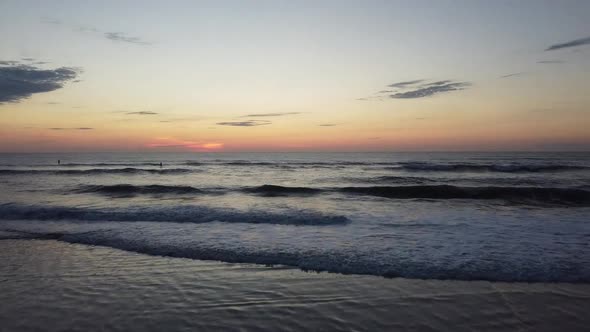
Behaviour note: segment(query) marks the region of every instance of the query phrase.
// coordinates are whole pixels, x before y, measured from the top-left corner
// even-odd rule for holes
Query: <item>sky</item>
[[[442,1],[74,1],[0,1],[0,152],[189,151],[529,151],[590,151],[590,1]]]

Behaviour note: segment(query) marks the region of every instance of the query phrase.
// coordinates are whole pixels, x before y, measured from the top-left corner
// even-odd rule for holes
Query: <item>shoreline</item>
[[[51,330],[175,330],[208,329],[277,330],[386,330],[397,329],[420,330],[554,330],[558,328],[572,331],[583,330],[590,322],[590,284],[546,283],[518,283],[387,278],[373,276],[307,272],[292,267],[270,267],[253,264],[229,263],[145,255],[106,247],[72,244],[54,240],[0,240],[0,258],[4,262],[0,268],[0,291],[4,298],[0,306],[0,330],[32,331],[36,329]]]

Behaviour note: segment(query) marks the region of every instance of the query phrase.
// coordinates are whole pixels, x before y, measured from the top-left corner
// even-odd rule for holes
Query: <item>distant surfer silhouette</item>
[[[163,166],[162,162],[160,162],[160,168],[164,167]]]
[[[58,160],[58,165],[62,164],[61,163],[61,160]]]

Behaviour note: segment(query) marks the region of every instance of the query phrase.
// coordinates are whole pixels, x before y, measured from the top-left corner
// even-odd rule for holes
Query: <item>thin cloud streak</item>
[[[463,90],[473,85],[469,82],[464,82],[449,80],[442,80],[430,82],[421,79],[419,80],[405,81],[391,84],[387,87],[394,87],[394,90],[382,90],[376,93],[372,96],[360,98],[356,99],[361,101],[374,100],[381,101],[386,100],[383,98],[394,99],[414,99],[427,97],[442,93]]]
[[[416,80],[399,82],[388,85],[388,87],[397,88],[402,88],[419,83],[423,82],[425,80],[421,79],[418,79],[420,80]]]
[[[220,122],[216,124],[218,125],[227,126],[248,127],[259,126],[272,124],[271,123],[270,121],[260,120],[250,120],[248,121],[236,121]]]
[[[294,115],[301,114],[301,112],[284,112],[282,113],[267,113],[253,114],[249,114],[241,117],[277,117],[281,116]]]
[[[158,122],[165,123],[186,122],[190,122],[201,121],[205,119],[205,117],[201,117],[195,116],[197,117],[176,118],[170,118],[162,120],[161,120]]]
[[[568,48],[586,45],[590,44],[590,37],[588,37],[584,38],[578,39],[563,43],[555,44],[548,47],[545,51],[559,50],[560,49]]]
[[[463,90],[472,85],[471,83],[465,82],[452,82],[436,85],[425,85],[421,86],[416,89],[408,91],[403,92],[399,92],[394,94],[389,95],[389,98],[400,99],[411,99],[422,98],[431,96],[442,93]]]
[[[84,127],[70,128],[56,127],[52,127],[54,128],[49,128],[47,129],[54,130],[58,130],[56,131],[63,130],[94,130],[94,128],[88,127]]]
[[[59,25],[63,24],[63,22],[61,20],[53,18],[47,17],[41,17],[41,22],[46,24]]]
[[[537,61],[537,63],[542,64],[561,64],[565,63],[565,61],[559,60],[540,60],[542,61]]]
[[[438,86],[447,84],[453,82],[450,80],[440,80],[442,81],[438,81],[431,83],[423,85],[426,87],[431,86]]]
[[[124,114],[131,115],[156,115],[160,113],[148,111],[137,111],[135,112],[128,112]]]
[[[501,76],[498,78],[507,78],[521,76],[527,74],[527,72],[516,72],[518,73],[513,73]]]
[[[41,22],[46,24],[71,26],[74,31],[81,33],[92,33],[100,35],[109,40],[116,42],[127,43],[139,45],[150,45],[154,43],[152,43],[144,40],[139,37],[130,36],[123,32],[102,31],[94,27],[87,25],[80,25],[70,24],[54,18],[42,17]]]
[[[121,42],[134,44],[143,45],[150,45],[151,43],[143,40],[138,37],[128,36],[121,32],[105,32],[104,35],[107,39],[117,42]]]

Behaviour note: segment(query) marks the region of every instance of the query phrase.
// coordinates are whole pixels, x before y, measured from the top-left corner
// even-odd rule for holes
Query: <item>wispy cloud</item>
[[[41,22],[47,24],[60,25],[64,23],[61,20],[49,17],[41,17]]]
[[[419,83],[423,82],[425,80],[420,79],[419,80],[405,81],[395,83],[388,85],[388,87],[397,88],[402,88]]]
[[[169,118],[161,120],[158,122],[165,123],[185,122],[190,122],[201,121],[205,119],[206,119],[206,117],[200,116],[193,116],[193,117],[173,118]]]
[[[563,43],[555,44],[548,47],[545,51],[549,51],[561,49],[574,47],[586,45],[590,44],[590,37],[588,37],[584,38],[578,39]]]
[[[272,123],[270,121],[260,120],[249,120],[247,121],[237,121],[221,122],[217,123],[217,125],[228,126],[249,127],[265,125],[268,125]]]
[[[444,85],[450,83],[452,83],[452,80],[440,80],[442,81],[437,81],[430,83],[425,84],[423,85],[424,87],[435,86],[439,86]]]
[[[415,89],[407,91],[402,92],[398,92],[394,94],[389,95],[389,98],[400,99],[409,99],[422,98],[431,96],[442,93],[455,91],[462,90],[470,86],[471,84],[467,82],[450,82],[441,84],[433,85],[424,85],[420,86]]]
[[[4,60],[0,60],[0,65],[6,66],[27,65],[39,65],[48,64],[51,62],[43,61],[38,61],[34,58],[28,57],[24,57],[19,60],[7,60],[9,61]]]
[[[160,113],[149,111],[136,111],[134,112],[127,112],[124,114],[131,115],[156,115]]]
[[[74,31],[82,33],[90,33],[100,35],[109,40],[116,42],[128,43],[132,44],[141,45],[150,45],[154,43],[146,41],[139,37],[134,36],[130,36],[123,32],[102,31],[99,29],[92,26],[69,23],[58,19],[47,17],[42,17],[41,20],[42,23],[54,25],[59,25],[69,27]]]
[[[337,126],[337,124],[327,123],[323,124],[319,124],[318,126],[325,127],[330,127]]]
[[[282,113],[265,113],[253,114],[249,114],[241,117],[277,117],[282,116],[293,115],[302,114],[299,112],[284,112]]]
[[[151,43],[143,40],[138,37],[129,36],[121,32],[105,32],[104,35],[107,39],[118,42],[122,42],[135,44],[142,45],[150,45]]]
[[[49,128],[47,129],[54,130],[92,130],[95,128],[87,127],[82,127],[72,128],[56,127],[52,127],[54,128]]]
[[[542,64],[562,64],[566,62],[562,60],[539,60],[541,61],[537,61],[537,63]]]
[[[54,69],[41,69],[34,66],[15,64],[10,61],[8,65],[4,64],[0,64],[0,104],[5,103],[16,103],[28,98],[33,94],[53,91],[63,88],[64,84],[72,80],[77,77],[79,70],[74,68],[66,67],[62,67]]]
[[[1,62],[0,60],[0,65],[5,66],[12,66],[19,65],[20,62],[19,61],[9,60],[2,60]]]
[[[517,73],[512,73],[505,75],[500,76],[499,78],[508,78],[520,76],[527,74],[527,72],[515,72]]]
[[[81,32],[85,32],[100,33],[100,31],[94,27],[85,25],[80,25],[76,27],[76,30]]]
[[[367,101],[370,100],[377,100],[382,101],[388,99],[414,99],[427,97],[442,93],[454,91],[463,90],[471,86],[471,82],[465,82],[449,80],[429,81],[418,79],[420,80],[415,80],[399,82],[388,85],[392,89],[382,90],[369,97],[358,98],[357,100]]]

